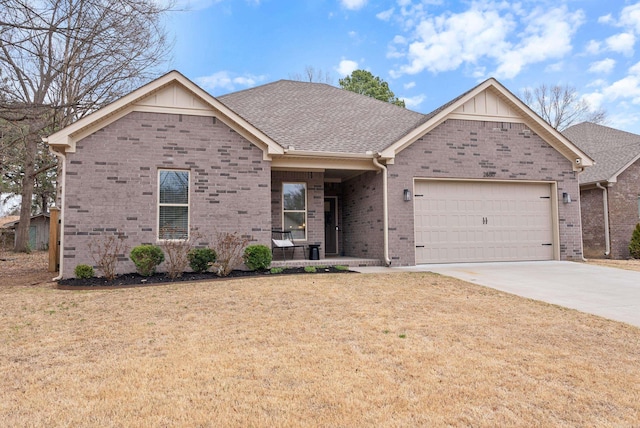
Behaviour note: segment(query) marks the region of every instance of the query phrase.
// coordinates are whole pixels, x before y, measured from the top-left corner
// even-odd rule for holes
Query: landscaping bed
[[[134,287],[181,282],[206,281],[212,281],[248,277],[275,276],[305,274],[346,273],[350,272],[347,267],[341,266],[321,266],[315,268],[315,272],[309,267],[281,268],[275,268],[271,270],[263,271],[234,270],[227,276],[221,277],[212,272],[198,273],[185,273],[181,276],[174,279],[171,278],[164,273],[157,273],[150,276],[143,276],[136,273],[125,274],[119,275],[114,279],[110,281],[103,277],[94,277],[86,279],[71,278],[58,281],[58,289],[93,289],[97,287],[113,287],[117,288]]]

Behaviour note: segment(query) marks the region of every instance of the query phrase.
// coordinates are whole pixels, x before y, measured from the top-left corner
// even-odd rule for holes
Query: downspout
[[[610,251],[610,230],[609,226],[608,203],[608,191],[607,187],[602,186],[598,181],[595,186],[603,190],[603,205],[604,217],[605,239],[605,251],[604,255],[609,257]]]
[[[64,222],[65,217],[64,213],[65,199],[65,186],[66,164],[66,157],[64,152],[59,152],[50,145],[49,150],[52,154],[58,157],[60,162],[62,162],[62,177],[58,177],[59,183],[61,187],[60,207],[60,215],[59,219],[60,223],[60,237],[59,235],[60,246],[59,275],[52,279],[52,281],[57,281],[62,279],[63,275],[64,251]],[[43,142],[47,142],[45,138]]]
[[[383,226],[384,230],[383,237],[384,257],[386,266],[388,267],[392,264],[389,256],[388,221],[388,194],[387,171],[387,167],[379,162],[377,157],[372,158],[374,165],[382,172],[383,176]],[[379,153],[377,156],[379,157]]]

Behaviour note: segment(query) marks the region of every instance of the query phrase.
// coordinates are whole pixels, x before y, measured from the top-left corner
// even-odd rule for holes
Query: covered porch
[[[297,247],[284,252],[279,248],[273,248],[273,267],[326,266],[333,265],[358,266],[384,266],[384,243],[382,175],[374,166],[372,160],[342,168],[274,168],[271,174],[271,209],[272,231],[287,233]],[[311,260],[309,247],[316,247],[316,260]]]

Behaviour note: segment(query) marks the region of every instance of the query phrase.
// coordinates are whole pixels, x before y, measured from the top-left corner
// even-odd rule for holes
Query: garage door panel
[[[552,242],[551,184],[531,183],[428,181],[417,181],[415,191],[416,263],[515,260],[547,260],[553,258],[553,246],[545,245]]]

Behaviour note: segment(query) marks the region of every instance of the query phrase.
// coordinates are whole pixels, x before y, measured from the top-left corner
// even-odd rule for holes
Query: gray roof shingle
[[[282,80],[257,87],[217,97],[224,104],[286,149],[292,146],[298,151],[353,153],[378,152],[395,142],[427,119],[425,115],[378,100],[325,84]]]
[[[640,135],[634,134],[608,127],[588,122],[584,122],[570,127],[563,131],[563,135],[593,158],[597,162],[594,166],[587,168],[579,176],[580,184],[592,183],[611,179],[640,154]]]

